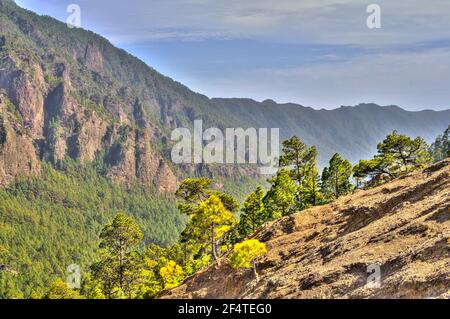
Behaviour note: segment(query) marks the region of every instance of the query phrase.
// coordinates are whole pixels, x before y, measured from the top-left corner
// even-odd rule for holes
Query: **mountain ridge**
[[[364,104],[351,108],[339,108],[332,110],[318,110],[292,103],[277,104],[273,101],[258,102],[251,99],[237,99],[209,98],[161,74],[124,50],[116,48],[106,39],[90,31],[75,28],[70,30],[66,24],[50,17],[37,15],[8,1],[1,0],[1,8],[0,87],[23,120],[23,130],[35,146],[37,159],[57,163],[67,157],[84,162],[101,162],[106,176],[114,181],[128,185],[138,183],[151,186],[163,192],[174,192],[178,180],[189,175],[221,176],[238,180],[244,175],[255,176],[255,170],[226,166],[219,169],[206,165],[173,165],[170,158],[171,146],[170,135],[172,130],[179,127],[192,128],[194,119],[202,119],[205,127],[279,128],[282,141],[296,134],[310,145],[316,145],[319,152],[319,164],[322,168],[336,151],[352,162],[374,155],[377,142],[394,129],[403,134],[415,136],[420,135],[430,142],[450,124],[450,111],[422,112],[410,112],[395,108],[377,107],[373,104]],[[3,185],[13,180],[17,173],[6,167],[0,176]]]

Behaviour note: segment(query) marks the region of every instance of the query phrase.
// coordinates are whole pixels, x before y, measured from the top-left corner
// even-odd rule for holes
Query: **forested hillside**
[[[6,265],[19,272],[19,276],[9,276],[9,281],[0,285],[0,297],[27,297],[41,295],[56,277],[65,277],[67,265],[75,263],[85,267],[93,260],[98,244],[98,235],[103,225],[119,212],[126,212],[134,217],[144,231],[144,244],[154,243],[164,245],[176,241],[185,224],[185,218],[178,213],[176,205],[171,195],[159,195],[145,188],[126,189],[98,176],[93,168],[81,166],[70,161],[62,166],[60,171],[55,170],[48,164],[43,164],[41,177],[22,178],[8,187],[0,190],[0,264]]]

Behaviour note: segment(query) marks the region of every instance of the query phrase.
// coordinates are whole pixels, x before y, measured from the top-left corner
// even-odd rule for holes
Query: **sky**
[[[244,97],[259,100],[272,99],[280,103],[291,102],[313,107],[330,109],[345,105],[355,105],[363,102],[384,105],[397,105],[409,110],[436,109],[450,109],[450,0],[277,0],[130,0],[124,1],[100,0],[15,0],[22,7],[66,21],[68,4],[78,4],[81,10],[81,27],[98,33],[110,40],[113,44],[135,55],[160,72],[209,97]],[[381,28],[370,29],[367,25],[367,6],[375,3],[380,7]]]

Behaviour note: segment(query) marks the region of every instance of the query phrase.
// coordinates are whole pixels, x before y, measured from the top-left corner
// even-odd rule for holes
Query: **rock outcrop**
[[[150,123],[144,107],[131,93],[109,78],[103,71],[103,53],[100,45],[92,41],[88,42],[84,49],[78,49],[84,54],[80,56],[76,49],[73,55],[76,62],[65,56],[40,57],[41,61],[30,50],[15,46],[9,49],[6,44],[14,38],[2,36],[0,51],[0,86],[2,97],[8,104],[3,103],[1,125],[4,139],[0,153],[0,185],[7,185],[20,175],[39,174],[39,159],[56,164],[68,157],[86,164],[96,160],[104,163],[106,170],[105,175],[112,180],[126,185],[141,184],[151,186],[162,192],[175,191],[177,180],[166,160],[154,148],[156,141],[154,123]],[[30,34],[26,35],[35,40],[36,30],[33,26],[27,27],[22,19],[17,19],[16,23]],[[105,87],[105,94],[88,95],[96,87]],[[80,82],[80,72],[86,77],[86,81],[95,81],[97,84]],[[40,41],[42,34],[38,33]]]
[[[266,225],[253,236],[268,245],[268,253],[257,260],[257,267],[261,281],[256,282],[251,270],[233,270],[223,255],[220,265],[215,264],[187,279],[181,286],[164,293],[163,298],[450,298],[450,160],[445,160],[423,171],[413,173],[376,188],[344,197],[329,205],[309,209]]]
[[[5,90],[7,95],[11,102],[15,105],[23,120],[25,127],[33,138],[38,138],[42,137],[44,120],[44,96],[45,84],[42,68],[26,54],[22,53],[15,57],[7,56],[2,60],[0,72],[0,87]]]
[[[0,186],[5,186],[19,176],[30,176],[39,174],[40,170],[40,166],[34,146],[32,138],[25,133],[26,131],[20,115],[12,103],[4,94],[0,93]]]

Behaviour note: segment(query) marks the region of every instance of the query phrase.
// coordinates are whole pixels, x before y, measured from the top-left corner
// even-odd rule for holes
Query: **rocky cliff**
[[[40,170],[39,162],[35,151],[32,138],[25,133],[25,128],[21,118],[14,106],[9,100],[4,93],[0,93],[0,186],[4,186],[14,180],[15,177],[21,175],[28,175],[39,174]]]
[[[251,270],[233,270],[223,255],[220,266],[215,264],[189,278],[180,286],[164,294],[162,298],[450,298],[450,160],[438,163],[422,172],[416,172],[379,187],[344,197],[331,204],[306,210],[264,226],[253,236],[268,245],[268,253],[257,260],[257,267],[261,281],[256,282]]]
[[[139,100],[138,94],[111,74],[111,61],[104,57],[105,50],[113,48],[107,42],[92,35],[86,39],[81,38],[84,31],[73,34],[62,24],[48,18],[41,18],[19,8],[10,1],[1,1],[0,82],[2,98],[9,101],[2,104],[2,129],[5,133],[5,139],[0,158],[3,164],[0,176],[0,183],[4,185],[20,174],[27,175],[39,173],[39,160],[46,160],[56,164],[68,157],[86,163],[97,161],[104,167],[105,174],[115,181],[126,184],[137,183],[154,186],[162,191],[171,192],[175,190],[177,180],[166,158],[156,151],[156,144],[160,143],[161,134],[150,120],[144,106]],[[20,127],[20,132],[8,127],[13,124]]]

